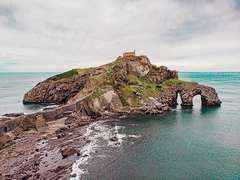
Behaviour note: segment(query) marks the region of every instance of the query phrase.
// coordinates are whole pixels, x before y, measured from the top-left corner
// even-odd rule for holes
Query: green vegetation
[[[82,75],[88,73],[89,73],[93,70],[95,69],[91,67],[92,68],[79,68],[75,70],[78,72],[78,75]]]
[[[52,79],[57,80],[71,78],[77,75],[81,75],[89,72],[95,68],[84,68],[80,69],[80,68],[78,69],[73,69],[69,71],[59,74],[56,75],[52,77]]]
[[[140,93],[144,96],[149,96],[147,97],[151,96],[154,97],[158,95],[159,95],[159,94],[161,90],[161,85],[159,85],[148,80],[143,77],[138,77],[134,75],[130,74],[129,76],[128,74],[128,80],[129,80],[128,84],[131,85],[133,85],[138,93]]]
[[[121,87],[120,88],[120,94],[121,94],[120,96],[123,104],[126,105],[139,106],[141,101],[140,97],[136,94],[136,90],[130,86],[129,85],[125,85]]]
[[[94,70],[96,68],[76,68],[78,69],[73,69],[69,71],[62,73],[56,75],[52,77],[53,79],[57,80],[67,78],[71,78],[77,75],[81,75],[87,73],[88,73]],[[106,78],[111,77],[112,72],[112,68],[116,65],[121,63],[124,60],[120,57],[119,56],[116,60],[110,63],[100,66],[102,68],[106,69],[107,73],[107,74]]]
[[[129,74],[128,77],[128,83],[120,88],[120,93],[125,104],[129,104],[132,106],[139,106],[143,103],[141,103],[142,99],[144,101],[148,99],[150,97],[154,97],[158,96],[161,92],[161,86],[151,82],[143,77],[139,77],[132,74]]]
[[[93,92],[91,96],[90,97],[91,99],[95,99],[95,98],[99,97],[104,94],[104,92],[102,88],[96,88]]]
[[[78,74],[78,73],[77,69],[72,69],[72,70],[59,74],[54,76],[53,78],[58,80],[59,79],[68,78],[73,77],[73,76]]]
[[[180,80],[178,79],[171,79],[167,80],[162,83],[162,87],[177,86],[178,86],[185,85],[183,86],[188,85],[192,85],[193,83],[194,82]]]

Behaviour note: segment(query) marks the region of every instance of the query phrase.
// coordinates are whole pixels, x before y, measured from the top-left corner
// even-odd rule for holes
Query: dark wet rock
[[[75,178],[77,176],[76,173],[70,175],[71,178]]]
[[[57,168],[53,170],[53,172],[58,173],[66,168],[65,166],[58,166]]]
[[[9,114],[5,114],[2,116],[9,117],[18,117],[24,115],[24,113],[7,113]]]
[[[115,136],[114,136],[110,138],[110,141],[118,141],[118,138]]]
[[[56,134],[60,134],[64,133],[69,129],[66,127],[61,127],[55,131]]]
[[[68,134],[64,133],[59,133],[61,134],[57,134],[57,138],[59,139],[64,137]]]
[[[79,152],[79,151],[72,147],[69,147],[65,148],[60,150],[62,151],[60,151],[62,155],[63,159],[73,155],[76,154],[80,153]]]

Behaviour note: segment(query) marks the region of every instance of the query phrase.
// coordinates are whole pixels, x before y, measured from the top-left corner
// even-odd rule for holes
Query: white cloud
[[[201,0],[197,1],[177,0],[105,0],[101,1],[97,0],[70,0],[66,1],[52,0],[45,1],[39,0],[0,0],[0,47],[0,71],[6,70],[3,64],[8,64],[7,71],[61,71],[76,67],[93,66],[109,62],[126,50],[136,49],[138,53],[147,54],[153,63],[167,65],[175,69],[186,71],[240,71],[240,38],[239,34],[240,30],[240,16],[239,5],[236,0]]]

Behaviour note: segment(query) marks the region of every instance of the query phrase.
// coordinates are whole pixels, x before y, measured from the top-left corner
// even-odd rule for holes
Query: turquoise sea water
[[[27,113],[35,111],[40,109],[43,106],[31,105],[25,105],[25,107],[22,103],[23,97],[24,94],[39,82],[57,73],[1,73],[0,71],[0,115],[7,113],[18,112],[25,112]]]
[[[212,179],[240,179],[240,73],[180,73],[182,79],[195,81],[212,86],[216,88],[223,103],[220,108],[202,108],[200,104],[200,97],[194,98],[194,105],[193,109],[184,110],[179,106],[169,114],[162,116],[142,116],[118,121],[106,122],[105,126],[109,128],[118,129],[117,132],[123,140],[122,146],[114,149],[109,146],[100,146],[97,148],[98,153],[92,155],[93,157],[88,160],[88,164],[81,167],[88,169],[88,174],[84,175],[85,179],[125,179],[130,180],[134,179],[138,180],[145,179]],[[113,130],[112,134],[116,134],[116,130]]]
[[[180,106],[168,114],[163,116],[144,116],[131,118],[123,120],[105,122],[99,126],[91,127],[103,132],[102,136],[96,136],[103,141],[95,141],[97,145],[92,146],[93,152],[85,164],[80,165],[80,168],[86,168],[88,173],[82,176],[86,179],[159,179],[240,179],[240,73],[180,73],[181,79],[196,81],[203,84],[210,85],[216,88],[223,103],[220,108],[201,108],[199,97],[194,98],[194,105],[193,109],[183,110]],[[0,114],[18,111],[30,112],[40,108],[35,106],[24,106],[21,104],[23,94],[39,81],[45,79],[55,73],[35,73],[7,74],[0,73]],[[107,130],[113,128],[113,133],[118,134],[121,146],[115,148],[108,144],[103,144],[109,134],[106,134]]]

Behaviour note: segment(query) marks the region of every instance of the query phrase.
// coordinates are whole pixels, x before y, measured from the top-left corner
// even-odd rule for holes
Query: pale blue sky
[[[138,54],[146,54],[154,64],[163,65],[182,71],[240,71],[240,0],[100,0],[69,0],[65,1],[53,0],[44,1],[42,0],[0,0],[0,71],[55,71],[59,72],[78,67],[82,67],[95,66],[112,61],[124,51],[136,49]]]

